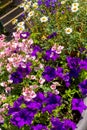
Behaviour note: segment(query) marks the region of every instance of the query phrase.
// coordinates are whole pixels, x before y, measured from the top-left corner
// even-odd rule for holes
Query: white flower
[[[29,9],[29,5],[24,5],[24,11],[27,11]]]
[[[72,12],[77,12],[79,8],[77,7],[79,6],[72,6],[71,9]]]
[[[47,22],[48,21],[48,17],[44,16],[40,18],[40,21],[43,22]]]
[[[30,11],[28,14],[28,17],[30,17],[34,15],[34,11]]]
[[[34,3],[33,3],[32,7],[36,9],[38,8],[38,3],[36,2]]]
[[[24,8],[25,4],[26,3],[22,3],[22,5],[21,3],[19,7],[21,8]]]
[[[32,2],[32,1],[28,1],[27,3],[30,7]]]
[[[24,22],[20,22],[16,25],[19,27],[23,26],[24,24]]]
[[[65,1],[61,1],[61,4],[65,4],[67,2]]]
[[[21,27],[17,27],[17,31],[24,31],[25,30],[25,26],[19,26]]]
[[[72,33],[72,28],[66,28],[65,31],[66,34],[68,34]]]
[[[79,5],[79,3],[72,3],[72,7],[78,7]]]

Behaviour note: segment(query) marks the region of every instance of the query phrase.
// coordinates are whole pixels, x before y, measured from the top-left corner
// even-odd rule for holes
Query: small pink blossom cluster
[[[58,94],[59,94],[59,91],[57,90],[57,86],[59,86],[61,85],[57,82],[53,82],[53,83],[50,87],[53,92],[53,93]]]
[[[61,54],[61,53],[64,48],[64,46],[59,45],[59,46],[55,43],[52,48],[52,50],[56,52],[57,54]]]
[[[28,101],[29,101],[36,97],[36,94],[33,89],[35,89],[39,86],[36,85],[32,85],[34,86],[29,86],[29,88],[23,88],[23,90],[22,95],[23,95],[25,100]]]

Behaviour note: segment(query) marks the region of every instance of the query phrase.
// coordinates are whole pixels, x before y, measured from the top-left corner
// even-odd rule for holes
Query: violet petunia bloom
[[[56,71],[53,67],[47,66],[46,66],[43,73],[42,74],[43,78],[48,82],[49,82],[56,78]]]
[[[10,78],[13,82],[15,84],[21,83],[23,80],[23,76],[21,72],[17,71],[18,72],[13,72],[10,77]]]
[[[46,99],[46,98],[43,92],[38,92],[35,98],[33,99],[36,101],[41,104],[43,104],[45,99]]]
[[[62,79],[63,79],[64,74],[63,73],[63,68],[61,67],[57,67],[56,73],[56,77],[57,76]]]
[[[48,130],[46,126],[42,124],[38,124],[34,126],[32,126],[30,130]]]
[[[79,82],[78,88],[79,87],[83,95],[87,95],[87,79],[83,80],[80,84]]]
[[[17,69],[18,72],[22,73],[23,77],[24,77],[29,74],[30,74],[31,70],[30,66],[32,65],[29,63],[28,63],[24,65],[26,66],[24,67],[23,68],[20,64],[19,67]]]
[[[44,58],[46,61],[53,60],[54,61],[58,59],[59,57],[59,55],[55,52],[57,51],[53,51],[50,49],[51,50],[47,50],[45,55]]]
[[[83,100],[81,99],[73,98],[72,101],[72,110],[78,110],[81,114],[83,111],[84,110],[87,108],[86,105],[85,105]]]
[[[28,109],[33,110],[40,110],[42,108],[42,104],[34,101],[35,102],[29,102],[27,105]]]
[[[25,39],[27,39],[30,35],[30,33],[28,32],[24,32],[20,33],[20,38]]]
[[[75,130],[76,128],[76,124],[72,121],[68,119],[66,119],[62,122],[65,123],[63,125],[65,128],[67,130],[72,129],[70,130]]]
[[[66,87],[69,87],[70,85],[71,80],[70,75],[68,72],[63,76],[63,80],[65,83]]]
[[[71,69],[79,68],[79,66],[80,58],[74,57],[70,57],[69,55],[66,59],[68,64],[68,67]]]
[[[32,45],[33,53],[32,51],[31,55],[36,57],[38,52],[41,52],[42,49],[41,48],[39,45],[34,45],[33,47]]]
[[[80,64],[80,69],[87,70],[87,59],[83,59],[85,60],[81,60],[79,64]]]
[[[10,121],[11,121],[11,123],[19,128],[23,127],[25,125],[31,125],[32,121],[34,118],[34,114],[31,110],[30,112],[27,108],[23,108],[25,109],[21,109],[18,113],[17,111],[12,117]]]
[[[46,37],[48,38],[46,39],[50,39],[55,37],[56,35],[57,37],[57,33],[55,32],[54,32]]]
[[[61,97],[58,95],[53,94],[49,92],[47,94],[46,100],[45,98],[44,102],[46,105],[47,106],[43,107],[42,112],[49,111],[47,112],[52,113],[52,109],[53,111],[56,107],[61,105]]]
[[[51,130],[68,130],[66,129],[65,129],[62,122],[57,118],[52,117],[51,120],[52,126]]]
[[[74,78],[78,78],[80,72],[80,68],[75,69],[77,68],[72,68],[74,69],[70,69],[69,75],[71,79],[73,77]]]
[[[43,0],[45,1],[41,0],[38,0],[38,4],[39,6],[44,5],[48,8],[51,7],[55,7],[57,4],[60,8],[61,5],[61,2],[58,2],[58,0]]]

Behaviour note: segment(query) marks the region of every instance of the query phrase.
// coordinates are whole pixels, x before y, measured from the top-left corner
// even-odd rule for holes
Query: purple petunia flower
[[[66,60],[67,60],[68,66],[70,69],[78,68],[79,66],[80,59],[76,57],[72,57],[68,56]]]
[[[30,130],[48,130],[46,126],[41,124],[36,124],[38,125],[32,126]]]
[[[65,82],[66,86],[67,87],[71,86],[70,85],[71,80],[70,75],[68,72],[63,76],[63,81]]]
[[[43,0],[45,1],[41,0],[38,0],[38,5],[40,6],[41,5],[45,5],[47,7],[51,7],[49,6],[54,7],[58,4],[59,7],[61,4],[62,3],[57,1],[59,0]]]
[[[38,92],[36,98],[35,96],[34,100],[42,104],[46,98],[43,92]]]
[[[46,37],[48,38],[46,39],[50,39],[55,37],[56,35],[57,37],[57,33],[55,32],[54,32]]]
[[[14,72],[12,73],[10,78],[13,82],[15,84],[21,83],[23,80],[23,76],[21,72],[17,71],[18,72]]]
[[[80,83],[79,83],[78,87],[79,87],[83,95],[87,95],[87,79],[85,79],[85,80]]]
[[[30,69],[31,63],[30,62],[26,64],[25,65],[24,67],[20,65],[19,66],[16,71],[17,72],[13,72],[10,77],[10,78],[13,82],[15,84],[21,83],[23,80],[23,78],[31,72],[31,67]]]
[[[50,50],[47,50],[45,55],[44,58],[46,61],[53,60],[54,61],[58,59],[59,57],[59,56],[54,50],[53,52],[50,48]]]
[[[56,107],[61,105],[61,97],[58,95],[53,94],[49,92],[47,94],[46,100],[45,98],[44,102],[46,105],[46,106],[42,108],[42,112],[49,111],[47,112],[52,113],[52,110],[56,108]]]
[[[40,110],[42,108],[42,104],[34,101],[35,102],[29,102],[27,105],[28,109],[33,110]]]
[[[59,67],[57,67],[56,74],[59,78],[63,79],[64,74],[63,73],[63,68]]]
[[[52,127],[51,130],[68,130],[66,129],[65,129],[62,122],[57,118],[52,117],[51,120],[52,125],[53,129]]]
[[[67,130],[72,129],[70,130],[75,130],[76,128],[76,124],[72,121],[68,119],[66,119],[62,122],[65,123],[63,125],[65,128]]]
[[[34,46],[32,46],[33,51],[31,55],[33,56],[37,56],[37,53],[40,52],[42,51],[40,50],[42,50],[40,46],[36,45]]]
[[[50,113],[52,112],[52,110],[56,108],[56,106],[62,105],[61,104],[61,97],[58,95],[56,95],[50,92],[46,93],[46,96],[44,93],[40,92],[38,92],[37,94],[37,98],[36,96],[32,101],[25,101],[23,97],[24,96],[20,96],[14,103],[12,108],[12,106],[10,107],[9,108],[8,113],[8,117],[10,114],[11,118],[10,123],[11,121],[11,123],[19,128],[24,127],[22,126],[27,125],[29,126],[31,125],[33,120],[34,120],[34,117],[38,111],[44,112],[47,111]],[[44,125],[43,125],[39,127],[39,125],[37,126],[31,126],[31,127],[32,129],[30,130],[36,129],[34,128],[38,129],[37,128],[42,130],[43,127],[45,130],[46,130],[47,127],[44,127]],[[25,107],[22,107],[22,103],[24,105],[25,103]]]
[[[87,59],[83,59],[85,60],[81,60],[79,64],[80,64],[80,69],[82,69],[87,70]]]
[[[24,67],[20,65],[19,66],[17,69],[18,72],[22,73],[23,77],[24,77],[29,74],[30,74],[31,70],[30,65],[31,67],[31,63],[29,63],[25,64],[25,67]]]
[[[82,99],[78,99],[74,98],[72,100],[72,110],[78,110],[81,114],[83,111],[83,110],[87,108]]]
[[[42,74],[43,78],[47,81],[49,82],[53,80],[55,77],[56,79],[56,72],[54,68],[49,66],[46,66],[43,73]]]
[[[34,113],[31,111],[30,112],[27,108],[23,108],[25,109],[22,109],[18,112],[17,112],[13,115],[11,119],[11,123],[19,128],[23,127],[25,124],[28,125],[30,125],[31,124],[34,117]]]
[[[78,78],[80,71],[80,69],[79,68],[75,69],[77,68],[72,68],[74,69],[70,69],[69,75],[71,79],[73,77],[74,78]]]
[[[27,39],[30,35],[30,33],[28,32],[24,32],[20,33],[20,38],[25,39]]]

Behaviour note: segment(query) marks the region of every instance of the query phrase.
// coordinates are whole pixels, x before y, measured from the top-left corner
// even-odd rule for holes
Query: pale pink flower
[[[39,81],[40,84],[42,85],[45,81],[46,80],[41,77]]]
[[[53,82],[54,85],[59,86],[60,86],[60,83],[58,82]]]
[[[5,108],[0,108],[0,113],[4,112],[5,110]]]
[[[37,97],[36,96],[36,93],[33,91],[31,91],[30,97],[33,98]]]
[[[3,108],[6,109],[8,109],[9,104],[8,103],[4,103],[6,104],[3,104]]]
[[[0,115],[0,122],[1,124],[4,123],[4,119],[2,115]]]
[[[41,64],[39,65],[40,69],[43,69],[45,67],[43,66],[45,65]]]
[[[59,94],[59,92],[56,88],[53,92],[57,95]]]
[[[12,71],[12,67],[11,64],[7,64],[6,67],[7,71],[10,72]]]
[[[9,83],[13,83],[13,80],[9,79],[8,82]]]
[[[31,38],[30,41],[29,39],[27,43],[30,45],[34,44],[33,43],[33,40]]]
[[[61,53],[64,48],[64,46],[60,46],[62,45],[58,46],[58,47],[56,51],[57,54],[61,54]]]
[[[54,46],[51,48],[53,52],[54,51],[57,49],[57,45],[55,43]]]
[[[56,88],[56,85],[53,84],[49,87],[53,90],[57,89]]]
[[[6,94],[7,93],[11,92],[11,87],[6,87],[5,90]]]
[[[36,78],[36,76],[32,75],[31,76],[31,80],[35,80]]]
[[[1,94],[0,97],[1,102],[2,101],[6,100],[6,98],[5,94]]]
[[[34,98],[36,97],[36,93],[31,89],[33,88],[23,88],[23,92],[22,95],[23,95],[25,100],[28,101],[29,101]]]
[[[1,82],[0,84],[2,87],[6,87],[7,85],[7,83],[5,82]]]
[[[4,41],[6,36],[3,34],[1,35],[0,36],[0,41]]]

